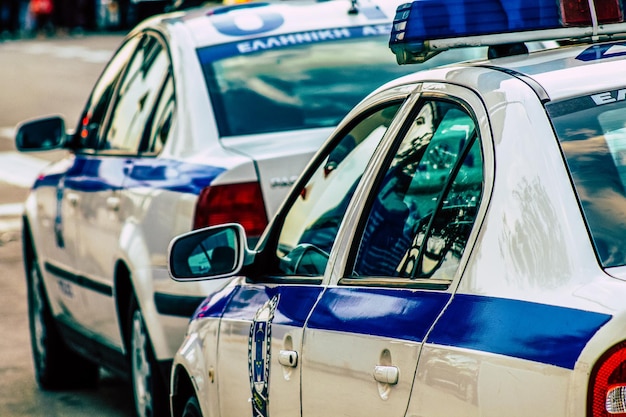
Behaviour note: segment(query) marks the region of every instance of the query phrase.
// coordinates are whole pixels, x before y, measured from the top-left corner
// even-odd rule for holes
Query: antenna
[[[348,9],[348,14],[355,15],[353,14],[358,14],[358,0],[351,0],[351,6],[349,10]]]

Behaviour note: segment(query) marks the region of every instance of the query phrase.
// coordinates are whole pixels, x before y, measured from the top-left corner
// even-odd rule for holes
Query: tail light
[[[622,342],[612,348],[602,356],[595,366],[591,374],[589,389],[589,404],[588,417],[626,417],[626,342]]]
[[[257,182],[221,185],[205,187],[200,193],[196,207],[193,228],[198,229],[203,227],[227,223],[238,223],[242,225],[249,237],[257,237],[261,235],[268,222],[260,186]]]
[[[591,25],[593,21],[589,0],[562,0],[561,2],[563,21],[565,25],[578,26]],[[602,0],[597,2],[594,8],[594,12],[599,23],[617,23],[623,21],[622,11],[618,0]]]

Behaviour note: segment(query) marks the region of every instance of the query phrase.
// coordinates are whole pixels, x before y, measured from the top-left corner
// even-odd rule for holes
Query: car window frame
[[[245,271],[246,276],[255,282],[262,283],[315,284],[324,284],[331,263],[333,250],[327,263],[325,273],[319,276],[281,275],[276,273],[279,260],[276,254],[280,236],[286,217],[301,191],[321,165],[323,165],[330,153],[345,136],[359,123],[384,107],[389,107],[396,104],[400,105],[397,115],[406,104],[407,92],[403,90],[386,96],[381,100],[377,100],[357,107],[359,111],[352,110],[331,135],[323,147],[316,154],[309,163],[287,197],[283,202],[281,207],[260,239],[256,247],[257,253],[254,264]],[[387,130],[377,146],[385,140],[389,130]],[[336,234],[339,235],[342,225]],[[346,211],[342,224],[345,222]]]
[[[154,157],[159,155],[163,150],[168,142],[171,141],[171,137],[177,118],[177,108],[176,85],[170,58],[170,67],[165,76],[161,84],[153,107],[148,117],[146,125],[140,143],[139,154],[143,157]],[[163,127],[163,115],[169,115],[169,127],[166,141],[161,143],[160,149],[154,150],[158,141],[155,129]],[[166,96],[169,83],[171,86],[171,95]]]
[[[90,95],[82,111],[80,119],[78,120],[76,129],[68,146],[73,152],[80,154],[93,154],[97,153],[101,137],[102,129],[107,123],[112,104],[116,101],[120,80],[124,77],[127,70],[128,62],[134,57],[138,47],[140,45],[143,34],[130,37],[123,42],[110,59],[91,90]],[[92,130],[85,123],[90,122],[87,118],[94,105],[94,101],[96,90],[102,87],[101,84],[106,80],[111,75],[111,81],[110,92],[100,94],[99,101],[106,93],[106,105],[100,120],[98,126]],[[117,63],[117,60],[120,55],[130,44],[130,49],[127,56],[123,62]],[[94,144],[84,144],[86,140],[93,140]],[[96,137],[92,139],[89,139],[85,135]],[[114,65],[120,65],[116,68]]]
[[[376,277],[400,280],[404,278],[417,282],[424,278],[428,278],[428,283],[438,287],[446,284],[450,280],[442,280],[432,277],[443,263],[438,261],[437,266],[427,275],[424,270],[424,257],[427,253],[428,242],[434,230],[434,224],[439,225],[444,212],[445,201],[450,195],[468,156],[476,144],[480,144],[480,138],[476,130],[477,123],[474,115],[467,111],[466,107],[451,100],[426,98],[419,101],[405,122],[406,133],[398,135],[396,141],[387,156],[392,155],[387,164],[383,165],[367,196],[366,206],[367,218],[363,216],[359,224],[363,226],[360,235],[358,254],[353,263],[359,265],[359,269],[363,267],[376,265],[378,261],[362,263],[362,246],[368,230],[372,233],[369,226],[375,206],[385,211],[402,208],[406,210],[407,219],[397,225],[405,229],[412,221],[418,221],[411,214],[407,201],[423,200],[419,206],[414,206],[415,212],[420,211],[425,215],[419,219],[422,225],[424,242],[417,247],[417,253],[410,277],[386,273],[361,276],[354,267],[350,277],[346,277],[345,282]],[[450,120],[450,111],[461,112],[460,116],[467,116],[471,121],[472,130],[450,166],[439,169],[432,163],[429,152],[445,143],[446,135],[443,131]],[[446,113],[434,130],[424,133],[428,138],[426,144],[409,153],[409,161],[398,159],[407,140],[413,141],[419,137],[414,136],[413,129],[417,120],[422,119],[422,109],[433,109],[433,107],[447,109]],[[427,187],[426,193],[413,194],[409,192],[410,185],[406,184],[406,190],[392,191],[400,178],[408,179],[412,183],[420,177],[418,167],[426,168],[431,165],[435,168],[430,174],[420,180],[420,184]],[[413,162],[415,169],[409,177],[399,175],[397,169],[404,165],[394,165],[398,162],[409,162],[415,155],[419,158]],[[409,246],[398,248],[404,255],[400,258],[410,263],[407,251],[412,248],[419,234],[411,237],[402,232],[402,236],[410,240],[403,242]],[[392,198],[387,205],[379,201],[382,192],[386,196],[402,197],[402,202]],[[394,238],[393,242],[401,242],[399,235]],[[482,155],[481,157],[481,180],[482,184]],[[482,185],[478,195],[482,196]],[[372,243],[371,237],[365,241]],[[422,272],[414,276],[418,269]],[[380,271],[380,265],[375,268]],[[387,219],[378,220],[387,222]]]
[[[356,204],[351,204],[346,215],[352,219],[351,224],[342,224],[336,243],[350,250],[334,251],[331,255],[333,263],[329,278],[329,284],[348,287],[360,286],[367,287],[422,289],[449,292],[456,288],[467,266],[482,227],[489,204],[495,176],[495,154],[489,116],[484,101],[473,91],[458,85],[441,82],[431,82],[425,81],[417,84],[412,95],[404,104],[406,110],[398,112],[394,126],[389,129],[386,140],[379,147],[372,158],[374,162],[368,169],[368,175],[361,182],[352,201],[361,200]],[[387,168],[395,156],[395,152],[402,141],[410,124],[421,107],[419,103],[426,99],[448,100],[460,104],[473,117],[476,124],[476,130],[480,136],[481,150],[483,157],[483,192],[472,229],[467,240],[466,249],[461,258],[455,276],[451,282],[439,283],[431,281],[423,283],[417,280],[381,277],[353,279],[349,278],[358,252],[360,241],[375,193],[371,193],[366,199],[363,195],[385,176]],[[345,227],[346,231],[341,230]]]
[[[144,143],[143,137],[147,134],[146,131],[152,128],[152,124],[144,126],[138,146],[137,150],[130,152],[126,150],[106,149],[102,148],[107,141],[108,132],[111,126],[112,114],[119,102],[119,91],[128,74],[129,68],[129,64],[135,57],[142,44],[149,38],[153,38],[158,42],[165,53],[168,62],[167,66],[168,68],[157,87],[157,93],[155,99],[154,105],[150,111],[148,119],[152,116],[161,99],[165,83],[171,78],[175,85],[171,54],[167,43],[161,33],[153,30],[145,30],[130,37],[124,41],[124,45],[132,41],[137,42],[133,50],[117,75],[111,96],[101,123],[97,130],[97,142],[95,147],[79,147],[74,150],[77,153],[101,156],[155,157],[160,153],[152,152],[144,152],[140,147],[144,145],[150,146],[150,143]],[[77,129],[77,136],[79,132]]]
[[[164,39],[157,31],[147,30],[139,34],[140,39],[133,54],[127,62],[123,71],[122,77],[118,78],[114,94],[114,99],[109,104],[105,120],[99,132],[99,144],[96,153],[100,155],[127,156],[135,156],[144,155],[149,156],[150,154],[142,151],[141,147],[144,143],[143,138],[146,134],[146,130],[151,129],[152,125],[147,122],[152,115],[162,96],[163,88],[168,78],[172,72],[172,61],[169,49],[167,43]],[[110,131],[113,119],[113,114],[120,102],[120,89],[129,75],[129,64],[137,55],[143,44],[151,39],[153,39],[159,44],[161,49],[164,53],[167,61],[167,70],[163,72],[163,75],[156,89],[157,90],[152,108],[149,110],[145,125],[143,127],[137,145],[137,149],[133,151],[129,150],[107,149],[102,148],[109,140],[108,136]]]

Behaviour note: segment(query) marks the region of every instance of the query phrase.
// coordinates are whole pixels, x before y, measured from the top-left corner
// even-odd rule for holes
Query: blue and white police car
[[[398,9],[389,44],[399,62],[422,62],[444,50],[469,45],[490,45],[490,59],[416,72],[381,86],[351,111],[308,165],[254,249],[249,249],[243,227],[233,223],[189,232],[171,241],[169,267],[173,279],[191,281],[230,276],[232,281],[208,297],[195,314],[173,364],[171,387],[173,416],[422,416],[537,416],[602,417],[626,415],[626,55],[624,4],[620,1],[572,2],[454,1],[417,0]],[[561,39],[567,46],[527,54],[521,40]]]
[[[348,111],[376,86],[411,70],[398,66],[386,47],[398,0],[317,2],[300,0],[210,7],[158,16],[143,23],[127,36],[95,84],[76,127],[67,135],[64,119],[53,115],[20,125],[15,143],[22,152],[66,148],[67,157],[47,167],[39,176],[25,204],[23,239],[29,296],[32,342],[37,380],[42,388],[55,389],[95,383],[100,366],[131,376],[138,416],[162,416],[169,412],[167,390],[172,359],[182,341],[191,314],[217,283],[180,284],[170,280],[166,264],[168,243],[174,236],[203,226],[228,222],[242,223],[251,239],[259,236],[306,163]]]

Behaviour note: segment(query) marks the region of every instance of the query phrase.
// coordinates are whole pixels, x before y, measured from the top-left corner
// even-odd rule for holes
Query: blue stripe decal
[[[251,321],[259,309],[276,294],[281,294],[273,323],[303,326],[309,311],[315,306],[306,328],[391,338],[421,343],[431,327],[437,321],[426,343],[463,348],[522,359],[569,369],[573,369],[583,349],[596,332],[611,319],[610,315],[543,304],[500,298],[469,295],[456,295],[441,317],[437,319],[450,297],[448,293],[395,289],[331,287],[326,290],[316,305],[322,286],[287,286],[267,287],[260,285],[246,285],[241,287],[227,288],[228,292],[218,297],[214,297],[196,312],[196,317],[222,317]]]
[[[334,287],[327,289],[307,323],[307,327],[311,328],[395,338],[400,339],[421,342],[450,297],[448,293],[395,289]]]
[[[224,317],[230,319],[252,320],[259,309],[265,305],[268,300],[279,294],[280,296],[275,312],[273,323],[277,324],[303,327],[306,319],[319,296],[322,290],[322,286],[288,285],[269,287],[261,285],[246,285],[237,289],[224,313]]]
[[[578,55],[575,59],[582,61],[593,61],[597,60],[617,57],[621,57],[626,55],[626,51],[624,51],[624,46],[626,46],[626,42],[622,41],[608,44],[596,45],[591,46]]]
[[[122,188],[144,187],[198,195],[202,189],[209,185],[215,178],[226,170],[225,168],[189,163],[181,161],[156,158],[124,157],[108,156],[76,155],[73,165],[69,168],[64,178],[65,188],[83,192],[95,192],[111,190],[118,190]],[[49,176],[39,178],[35,184],[34,188],[46,186],[56,186],[63,175],[56,173]]]
[[[209,296],[202,302],[200,304],[191,318],[193,320],[204,318],[217,318],[222,316],[224,311],[238,287],[234,286],[227,286],[219,291]]]
[[[199,164],[192,164],[188,162],[176,160],[169,160],[157,158],[153,159],[144,158],[135,160],[133,168],[128,178],[128,184],[125,184],[125,188],[131,188],[137,186],[146,186],[148,183],[151,188],[194,194],[199,194],[202,189],[211,184],[217,176],[226,171],[226,168]]]
[[[32,188],[35,189],[43,187],[57,187],[58,183],[63,176],[63,174],[55,173],[49,175],[43,176],[45,175],[39,175],[37,179],[36,179]]]
[[[244,286],[228,286],[206,299],[197,309],[192,320],[210,317],[215,318],[220,317],[252,321],[257,312],[266,302],[277,294],[281,294],[274,318],[273,323],[303,327],[306,319],[322,289],[320,286],[292,286],[266,287],[262,285],[246,285]]]
[[[585,346],[598,329],[610,320],[610,315],[574,309],[515,300],[468,295],[456,295],[428,338],[428,343],[460,347],[499,354],[566,368],[573,369],[577,359]]]

